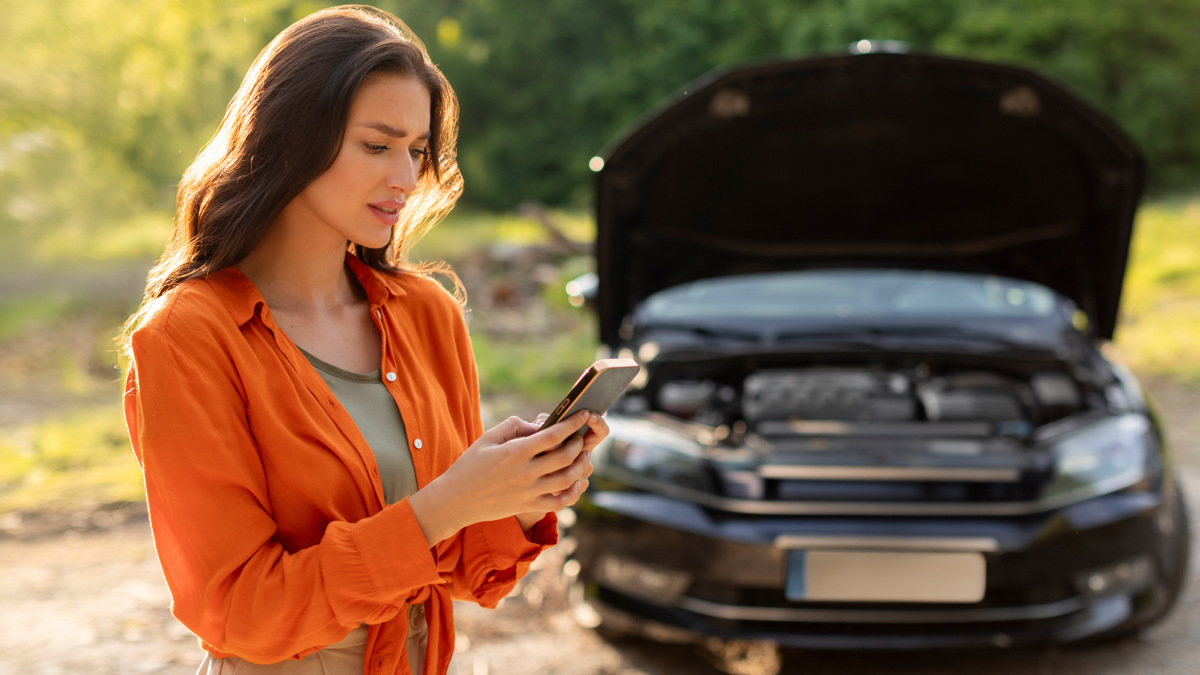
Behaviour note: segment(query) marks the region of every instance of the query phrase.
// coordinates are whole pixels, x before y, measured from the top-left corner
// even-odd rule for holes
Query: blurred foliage
[[[470,205],[507,209],[525,199],[580,207],[590,194],[587,160],[648,108],[710,69],[743,61],[837,51],[862,38],[902,40],[915,49],[1004,61],[1029,66],[1065,83],[1119,121],[1146,151],[1155,189],[1192,186],[1200,166],[1200,39],[1200,4],[1194,0],[664,0],[545,0],[537,3],[512,0],[380,0],[379,5],[400,15],[422,36],[460,95],[463,110],[460,152]],[[0,0],[0,161],[0,225],[31,231],[105,229],[142,210],[154,213],[166,228],[177,178],[216,127],[225,106],[257,51],[288,23],[328,3],[281,0],[61,0],[52,4]]]
[[[109,230],[126,225],[132,216],[155,215],[164,233],[169,226],[176,181],[197,151],[213,132],[227,102],[255,54],[274,33],[290,3],[262,0],[239,2],[200,0],[184,2],[69,0],[52,3],[0,0],[0,63],[6,64],[0,71],[0,227],[38,238],[55,235],[76,241],[74,254],[89,257],[88,244],[105,239]]]
[[[862,38],[906,41],[912,49],[1007,62],[1029,67],[1062,82],[1118,121],[1147,152],[1154,189],[1192,185],[1200,173],[1200,65],[1200,3],[1195,0],[714,0],[550,0],[534,3],[493,0],[458,0],[441,3],[392,3],[400,14],[411,19],[419,34],[431,36],[430,49],[463,99],[462,161],[471,202],[504,209],[525,198],[554,204],[586,202],[589,191],[587,160],[646,110],[711,69],[753,59],[771,59],[840,51]],[[447,41],[432,27],[454,22]]]

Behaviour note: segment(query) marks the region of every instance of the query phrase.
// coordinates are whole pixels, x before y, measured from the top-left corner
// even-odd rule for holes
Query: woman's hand
[[[512,417],[485,432],[448,470],[408,499],[428,542],[432,545],[452,535],[463,527],[474,523],[495,520],[519,514],[522,527],[532,526],[547,512],[574,504],[587,485],[587,478],[591,475],[590,452],[608,433],[608,427],[600,416],[581,412],[545,429],[539,429],[538,425]],[[591,428],[584,437],[575,434],[585,423]]]
[[[588,459],[586,474],[573,498],[561,508],[574,504],[582,493],[589,485],[588,477],[592,474],[593,468],[590,462],[591,451],[609,434],[608,425],[600,415],[591,414],[587,423],[589,429],[584,438],[583,453]],[[545,512],[527,512],[517,514],[517,518],[523,530],[527,532],[538,522],[545,517]],[[547,413],[540,413],[534,422],[538,428],[550,417]],[[564,491],[554,496],[561,496],[569,491]]]

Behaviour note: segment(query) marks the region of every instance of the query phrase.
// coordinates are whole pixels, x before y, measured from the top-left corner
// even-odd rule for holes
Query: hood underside
[[[1065,294],[1087,312],[1095,335],[1111,339],[1115,325],[1134,215],[1144,182],[1144,163],[1137,149],[1113,124],[1061,88],[1025,70],[985,63],[912,54],[863,54],[758,65],[709,75],[647,116],[604,155],[604,166],[597,176],[598,307],[602,340],[617,343],[621,321],[640,301],[658,290],[696,279],[742,273],[818,267],[899,267],[980,272],[1035,281]]]

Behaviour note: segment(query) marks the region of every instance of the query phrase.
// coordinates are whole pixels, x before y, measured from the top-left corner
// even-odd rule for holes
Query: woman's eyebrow
[[[371,128],[394,138],[404,138],[408,136],[407,130],[397,128],[382,122],[362,122],[355,126]],[[426,131],[416,138],[419,140],[428,140],[430,136],[430,131]]]

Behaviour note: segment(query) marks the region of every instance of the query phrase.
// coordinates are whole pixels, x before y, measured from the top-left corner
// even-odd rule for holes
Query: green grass
[[[172,217],[169,213],[145,212],[118,223],[103,228],[85,227],[78,223],[67,224],[41,236],[33,246],[33,252],[38,262],[49,264],[80,259],[115,263],[143,258],[154,259],[161,253],[171,231]]]
[[[505,340],[492,338],[485,332],[473,333],[472,342],[479,372],[481,393],[484,399],[495,396],[541,402],[555,401],[563,395],[583,370],[595,357],[597,345],[593,320],[581,316],[578,320],[560,326],[554,330],[527,340]]]
[[[123,501],[139,501],[144,498],[142,479],[127,437],[119,404],[115,403],[106,405],[76,410],[57,418],[32,424],[7,432],[0,443],[0,513],[16,510],[35,509],[74,510],[83,507]]]
[[[512,213],[493,213],[464,209],[455,209],[447,218],[432,229],[417,243],[409,257],[415,261],[439,260],[452,262],[460,260],[482,248],[498,243],[519,244],[525,245],[542,242],[547,239],[545,230],[532,219]],[[577,241],[590,242],[594,237],[594,224],[586,214],[553,211],[552,216],[565,235]]]
[[[1115,344],[1123,358],[1139,373],[1162,375],[1190,383],[1200,383],[1200,198],[1184,202],[1149,204],[1138,213]]]
[[[59,293],[48,293],[41,292],[0,303],[0,342],[23,332],[32,326],[51,322],[64,316],[71,310],[71,300]]]

